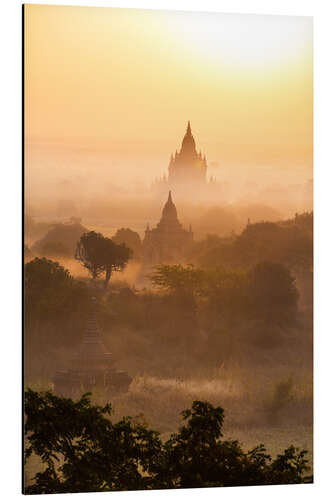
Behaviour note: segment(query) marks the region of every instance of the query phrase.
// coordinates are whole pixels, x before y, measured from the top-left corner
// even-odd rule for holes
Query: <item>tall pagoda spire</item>
[[[159,224],[167,221],[169,222],[171,221],[177,223],[175,224],[179,224],[178,220],[177,211],[175,204],[173,202],[171,192],[170,190],[169,193],[167,201],[164,206],[162,213],[162,217],[160,222]]]
[[[180,153],[181,156],[185,154],[185,156],[192,156],[194,159],[197,155],[195,147],[195,142],[192,133],[191,128],[190,121],[188,121],[187,130],[182,142],[182,145]]]
[[[188,122],[186,134],[192,134],[191,130],[190,121],[189,119]]]
[[[197,153],[195,141],[192,132],[190,119],[187,123],[186,131],[183,137],[180,150],[175,152],[174,156],[171,155],[168,168],[168,178],[166,182],[171,187],[185,187],[190,186],[193,182],[197,185],[206,185],[207,163],[206,157],[201,151]]]

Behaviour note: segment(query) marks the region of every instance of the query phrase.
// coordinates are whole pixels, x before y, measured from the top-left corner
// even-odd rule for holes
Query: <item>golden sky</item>
[[[231,173],[242,176],[245,171],[260,175],[261,169],[270,169],[282,173],[292,173],[305,179],[312,177],[312,102],[313,90],[312,57],[312,18],[279,16],[239,15],[109,8],[25,5],[25,120],[27,169],[35,172],[35,177],[46,175],[46,170],[55,165],[66,175],[76,161],[87,171],[100,166],[125,183],[133,174],[147,182],[167,170],[170,154],[179,148],[189,118],[198,148],[206,152],[211,172],[221,179]]]

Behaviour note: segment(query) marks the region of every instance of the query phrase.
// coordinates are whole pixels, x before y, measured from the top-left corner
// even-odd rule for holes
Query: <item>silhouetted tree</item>
[[[153,273],[149,276],[152,282],[153,286],[168,294],[170,300],[173,305],[172,311],[178,311],[183,323],[182,328],[189,332],[195,333],[197,329],[197,300],[202,284],[204,274],[202,270],[191,265],[184,266],[180,264],[176,265],[170,265],[162,264],[155,267]],[[175,317],[175,313],[171,313],[170,318],[171,324]],[[188,340],[191,342],[191,336],[187,335]]]
[[[180,264],[172,265],[161,264],[155,267],[153,273],[149,276],[154,286],[166,292],[182,295],[188,295],[193,297],[198,293],[202,286],[204,275],[204,271],[191,265],[184,266]]]
[[[104,237],[102,234],[91,231],[82,235],[77,245],[75,256],[75,258],[83,264],[89,271],[94,279],[103,273],[105,273],[105,288],[108,284],[113,271],[122,271],[126,265],[131,256],[132,251],[123,244],[119,245],[112,241],[112,239]]]
[[[120,244],[124,244],[133,251],[133,259],[141,259],[142,255],[142,243],[140,237],[138,233],[128,228],[122,228],[117,230],[116,234],[114,235],[112,239],[115,243]]]
[[[51,393],[38,393],[28,389],[25,394],[25,413],[26,417],[25,432],[27,443],[25,450],[26,461],[33,453],[39,456],[46,469],[36,474],[33,484],[25,488],[25,494],[81,492],[120,490],[152,489],[154,482],[154,474],[150,471],[160,459],[161,443],[158,433],[148,429],[144,423],[135,422],[129,417],[125,417],[114,425],[109,418],[112,410],[109,404],[103,407],[90,405],[89,394],[83,395],[79,401],[58,397]]]
[[[312,481],[312,477],[305,477],[304,473],[308,470],[305,450],[300,451],[292,446],[272,461],[262,444],[245,454],[237,441],[221,441],[224,412],[221,407],[214,407],[206,402],[194,401],[191,408],[182,413],[185,424],[164,444],[160,441],[159,433],[148,428],[147,424],[125,417],[114,425],[110,419],[111,406],[92,406],[87,393],[78,402],[58,397],[50,393],[38,393],[28,389],[25,393],[25,434],[26,438],[25,461],[33,454],[39,457],[45,468],[34,476],[32,484],[25,486],[26,494],[105,491],[196,487],[303,483]]]
[[[44,258],[36,258],[25,264],[24,272],[25,286],[25,298],[26,314],[31,315],[34,311],[42,315],[42,305],[48,304],[43,312],[46,315],[52,312],[65,298],[67,289],[72,286],[73,280],[68,271],[58,263]]]
[[[44,319],[58,318],[62,314],[72,312],[76,309],[76,305],[86,297],[86,290],[82,284],[74,280],[67,269],[66,269],[57,262],[44,258],[37,258],[37,257],[25,264],[24,269],[25,292],[24,296],[25,308],[25,321],[26,325],[35,320],[39,322]]]
[[[83,234],[77,244],[75,255],[75,259],[81,262],[86,269],[91,273],[93,281],[96,278],[105,271],[105,263],[103,258],[104,248],[104,238],[102,234],[91,231]]]
[[[249,282],[247,274],[241,271],[233,271],[227,270],[221,267],[209,268],[204,270],[204,282],[201,293],[204,298],[208,300],[208,305],[213,317],[220,321],[222,317],[228,324],[236,322],[235,320],[243,319],[249,312]]]
[[[119,245],[115,243],[110,239],[106,239],[106,248],[105,281],[105,287],[107,287],[112,274],[115,271],[122,271],[127,264],[132,254],[132,250],[124,244]]]
[[[254,313],[266,319],[279,320],[283,321],[291,319],[296,310],[299,294],[295,284],[295,279],[284,265],[274,262],[261,262],[252,269],[249,274],[250,283],[249,286],[249,291],[253,307]]]

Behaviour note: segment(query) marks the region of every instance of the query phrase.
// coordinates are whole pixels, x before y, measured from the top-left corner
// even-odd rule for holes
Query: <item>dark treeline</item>
[[[71,217],[67,222],[55,223],[35,222],[32,217],[26,216],[25,221],[25,229],[26,239],[33,242],[31,245],[25,244],[24,253],[25,260],[29,260],[36,256],[40,257],[72,259],[74,256],[78,242],[83,234],[88,232],[87,228],[81,224],[81,219],[77,217]],[[134,260],[141,260],[142,256],[142,243],[138,233],[128,228],[119,228],[111,239],[118,244],[125,244],[132,252],[132,256]]]
[[[249,223],[239,236],[235,235],[226,238],[222,238],[212,234],[205,239],[194,244],[188,255],[188,259],[205,266],[211,266],[222,265],[229,268],[247,268],[265,260],[279,262],[285,265],[292,271],[298,273],[312,271],[313,249],[313,213],[308,213],[297,215],[292,219],[275,223],[271,222],[265,222]]]
[[[124,417],[115,424],[110,418],[112,408],[108,403],[105,407],[91,405],[88,394],[77,401],[58,397],[50,393],[38,393],[28,389],[25,394],[26,434],[25,459],[37,454],[41,461],[41,470],[35,474],[31,483],[24,488],[26,494],[87,492],[215,487],[309,483],[313,481],[312,476],[306,475],[308,469],[306,451],[291,446],[273,460],[262,443],[245,453],[238,441],[223,439],[224,410],[220,407],[215,407],[207,402],[193,401],[192,408],[182,412],[184,424],[163,443],[159,433],[151,429],[143,420]]]
[[[312,271],[313,245],[313,213],[302,213],[294,218],[279,222],[263,222],[249,223],[239,235],[232,233],[225,237],[207,231],[206,237],[193,243],[192,247],[188,249],[186,257],[187,262],[202,266],[220,266],[232,268],[247,268],[265,260],[280,262],[287,266],[295,273],[301,273]],[[30,217],[25,217],[26,237],[35,241],[30,250],[37,256],[53,257],[58,256],[74,257],[77,242],[83,233],[88,231],[81,223],[81,219],[73,217],[66,223],[57,223],[51,224],[36,222]],[[142,243],[138,233],[128,228],[121,228],[114,234],[112,239],[119,244],[124,243],[132,250],[134,258],[139,261],[142,257]],[[36,235],[42,236],[43,236],[36,239]]]

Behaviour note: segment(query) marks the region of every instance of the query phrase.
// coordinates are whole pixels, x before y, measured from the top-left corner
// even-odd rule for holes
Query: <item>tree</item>
[[[116,234],[114,235],[112,239],[115,243],[120,244],[124,244],[133,251],[133,259],[141,259],[142,255],[142,243],[140,237],[138,233],[128,228],[122,228],[117,230]]]
[[[296,310],[299,294],[295,284],[295,279],[284,265],[276,262],[266,262],[258,263],[249,273],[249,291],[252,303],[254,314],[262,317],[267,320],[268,319],[282,321],[291,319]]]
[[[68,270],[66,269],[57,262],[44,258],[46,257],[40,258],[37,257],[25,265],[25,290],[28,291],[38,288],[40,290],[44,289],[61,287],[73,281],[72,278]]]
[[[246,273],[239,271],[233,271],[227,270],[222,267],[210,268],[204,270],[204,277],[202,290],[201,294],[208,302],[209,309],[213,311],[213,317],[226,320],[229,325],[240,319],[244,318],[244,314],[248,314],[249,302],[248,277]]]
[[[35,453],[40,459],[45,469],[34,476],[32,484],[26,485],[25,493],[30,494],[172,488],[304,483],[312,481],[312,477],[306,477],[305,473],[308,469],[305,450],[299,450],[291,446],[273,461],[262,444],[245,453],[237,441],[221,440],[224,415],[223,409],[202,401],[194,401],[191,408],[182,413],[185,424],[163,444],[158,433],[148,428],[147,424],[125,417],[115,424],[110,419],[112,409],[109,404],[103,407],[90,405],[89,394],[83,395],[77,403],[70,399],[60,398],[49,392],[38,393],[28,389],[25,393],[25,434],[26,438],[25,461]]]
[[[153,273],[149,276],[154,286],[169,295],[169,300],[173,303],[174,309],[178,311],[185,322],[182,327],[189,331],[196,332],[198,327],[196,315],[197,311],[197,299],[202,285],[203,275],[204,275],[202,270],[191,265],[184,266],[180,264],[176,265],[168,265],[162,264],[155,267]],[[171,317],[175,318],[174,313]],[[187,336],[189,340],[191,338]]]
[[[112,410],[109,404],[103,407],[90,405],[89,394],[83,395],[79,401],[75,402],[70,399],[60,398],[51,393],[38,393],[28,389],[25,394],[25,413],[26,417],[25,432],[27,444],[25,451],[25,461],[34,453],[39,456],[45,468],[34,477],[34,484],[26,487],[24,492],[29,494],[50,493],[83,492],[142,489],[151,489],[153,484],[153,476],[150,472],[161,451],[161,443],[157,432],[149,430],[144,424],[133,421],[130,417],[125,417],[114,425],[109,418]]]
[[[106,288],[108,284],[113,271],[122,271],[125,267],[132,253],[130,249],[123,244],[119,245],[115,243],[109,238],[104,237],[102,234],[91,231],[82,235],[77,245],[75,256],[75,258],[83,264],[90,272],[94,280],[103,273],[105,273],[105,279],[104,284]]]
[[[149,276],[154,286],[168,293],[174,293],[180,295],[188,295],[193,297],[200,291],[202,284],[204,275],[204,271],[191,265],[184,266],[180,264],[176,265],[170,265],[162,264],[155,267],[154,272]]]
[[[81,262],[86,269],[91,273],[93,281],[101,274],[105,271],[105,263],[103,258],[104,248],[104,238],[102,234],[92,231],[83,234],[77,244],[75,255],[75,259]]]
[[[45,320],[50,321],[55,320],[58,322],[60,317],[65,314],[66,316],[74,314],[85,302],[88,296],[86,288],[83,284],[75,280],[66,269],[57,262],[44,258],[36,258],[26,263],[24,267],[24,302],[25,308],[24,312],[26,332],[25,333],[27,339],[28,332],[27,328],[35,326]],[[32,327],[29,331],[29,339],[34,329]]]
[[[38,315],[45,316],[58,312],[60,307],[64,306],[68,295],[68,291],[72,289],[73,285],[73,279],[68,270],[63,267],[57,262],[44,258],[37,258],[36,258],[25,264],[24,271],[25,289],[25,318]]]
[[[115,271],[123,271],[126,265],[132,254],[132,251],[124,244],[119,245],[115,243],[110,239],[106,239],[106,249],[105,253],[106,257],[105,262],[106,262],[105,267],[105,287],[107,287],[112,274]]]

